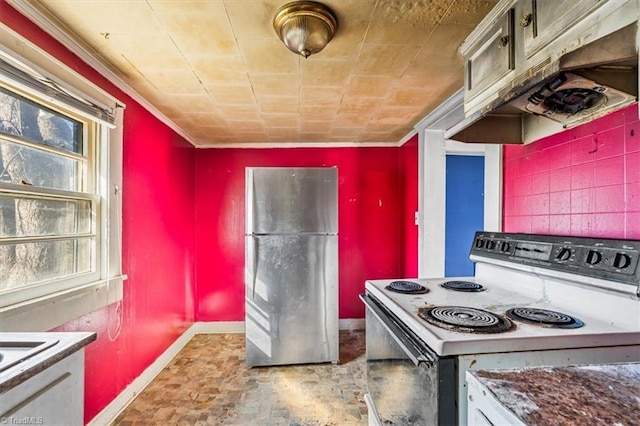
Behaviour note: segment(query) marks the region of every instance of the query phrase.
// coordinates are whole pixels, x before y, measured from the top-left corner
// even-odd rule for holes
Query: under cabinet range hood
[[[573,73],[562,72],[555,75],[541,84],[535,86],[524,94],[516,98],[510,103],[519,110],[548,118],[562,124],[566,128],[571,127],[628,105],[636,101],[636,96]],[[628,75],[630,81],[635,81],[634,76]]]
[[[473,62],[486,53],[473,52],[465,54],[467,65],[465,72],[465,119],[445,132],[445,137],[463,142],[514,144],[528,143],[543,137],[590,121],[636,102],[638,98],[638,27],[637,6],[626,8],[636,14],[634,22],[587,43],[583,43],[585,30],[576,31],[553,49],[539,51],[529,58],[523,59],[522,47],[514,44],[510,47],[512,51],[486,54],[492,61],[496,61],[496,55],[511,55],[510,65],[494,80],[498,83],[487,84],[481,91],[472,87]],[[517,41],[515,18],[519,8],[511,11],[511,21],[503,26],[502,33],[494,31],[501,48],[509,48],[506,43]],[[478,49],[485,49],[493,41],[485,37],[484,44]],[[525,63],[518,68],[517,59]],[[581,46],[571,50],[572,45]],[[521,18],[520,26],[526,23]],[[489,100],[481,102],[483,97]]]

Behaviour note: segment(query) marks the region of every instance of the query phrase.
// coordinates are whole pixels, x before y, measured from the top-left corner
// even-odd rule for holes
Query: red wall
[[[193,290],[195,261],[193,172],[195,149],[133,100],[119,90],[75,56],[1,0],[0,1],[0,18],[3,23],[41,47],[66,64],[127,104],[124,116],[123,247],[123,270],[129,277],[124,286],[124,298],[121,304],[114,304],[58,327],[57,331],[96,331],[99,338],[86,348],[85,401],[85,420],[89,421],[108,404],[134,379],[174,342],[193,321]]]
[[[636,239],[640,239],[640,123],[638,119],[638,105],[636,104],[586,124],[540,140],[526,146],[506,146],[504,152],[504,229],[508,232],[523,232]]]
[[[403,252],[403,228],[401,224],[404,207],[403,194],[399,189],[400,179],[398,148],[298,148],[294,149],[214,149],[198,151],[196,158],[196,248],[197,252],[196,275],[196,320],[201,321],[244,321],[244,295],[245,167],[281,166],[285,167],[328,167],[337,166],[339,179],[339,318],[362,318],[365,310],[357,295],[364,290],[364,281],[369,278],[401,277]]]
[[[340,318],[362,318],[364,313],[357,295],[363,291],[365,279],[417,275],[417,230],[413,225],[413,213],[417,208],[417,140],[408,142],[403,148],[376,148],[213,150],[196,151],[189,144],[86,64],[8,5],[0,0],[1,21],[125,103],[124,130],[123,237],[123,270],[129,277],[124,286],[124,298],[121,304],[114,304],[55,328],[59,331],[96,331],[99,339],[86,348],[85,420],[89,421],[137,377],[196,319],[203,321],[244,320],[244,167],[251,166],[337,166],[339,171]]]
[[[401,219],[401,223],[403,228],[403,265],[402,277],[418,277],[418,227],[415,223],[415,212],[418,211],[418,167],[419,163],[418,148],[418,134],[408,141],[400,148],[401,174],[401,191],[403,196],[404,206],[403,215]]]

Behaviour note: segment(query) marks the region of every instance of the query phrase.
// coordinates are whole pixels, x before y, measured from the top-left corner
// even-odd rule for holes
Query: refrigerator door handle
[[[248,260],[247,264],[250,265],[251,287],[251,300],[255,300],[255,296],[257,277],[256,271],[257,273],[258,251],[258,239],[254,236],[250,236],[250,244],[247,250],[248,256]]]
[[[255,199],[254,195],[253,174],[253,169],[247,167],[245,175],[246,182],[245,199],[246,212],[245,219],[245,234],[251,234],[255,232],[253,219],[254,217],[254,205]]]

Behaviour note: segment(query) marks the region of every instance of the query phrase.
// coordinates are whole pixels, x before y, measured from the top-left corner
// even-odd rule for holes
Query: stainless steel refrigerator
[[[245,266],[246,314],[245,318],[246,336],[246,361],[248,366],[257,366],[333,362],[338,362],[338,269],[337,168],[246,168],[246,239]]]

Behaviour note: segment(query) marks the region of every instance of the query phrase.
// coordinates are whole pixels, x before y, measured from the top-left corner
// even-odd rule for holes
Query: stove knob
[[[597,265],[602,259],[602,254],[599,252],[595,250],[590,250],[587,255],[586,262],[590,265]]]
[[[490,240],[486,242],[486,248],[490,250],[495,249],[497,244],[496,241]]]
[[[570,248],[562,248],[558,253],[556,257],[556,260],[561,261],[566,261],[570,259],[572,253]]]
[[[480,239],[477,239],[475,243],[475,247],[478,248],[483,248],[485,243],[484,240]]]
[[[510,244],[507,242],[505,241],[501,243],[500,247],[500,251],[504,253],[506,253],[510,251]]]
[[[614,259],[613,266],[618,269],[623,269],[629,266],[631,262],[631,258],[627,254],[621,253],[617,253]]]

